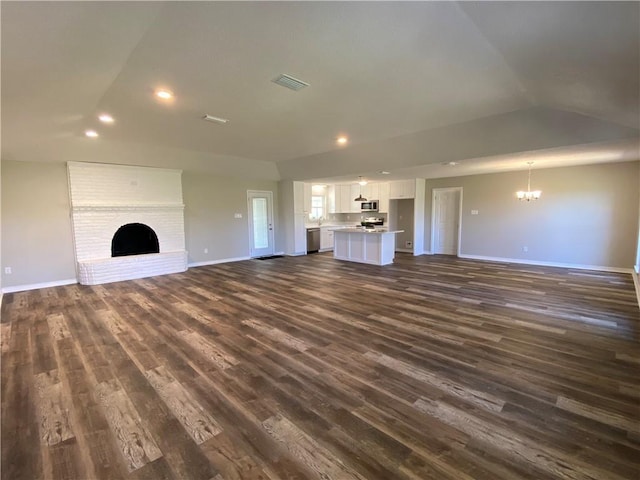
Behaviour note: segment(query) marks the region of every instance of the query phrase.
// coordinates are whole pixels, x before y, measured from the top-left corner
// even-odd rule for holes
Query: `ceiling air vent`
[[[305,82],[285,74],[282,74],[272,80],[275,83],[284,87],[297,91],[305,87],[309,86],[309,84]]]

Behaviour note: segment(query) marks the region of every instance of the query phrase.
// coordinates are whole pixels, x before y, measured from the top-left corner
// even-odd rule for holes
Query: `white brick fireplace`
[[[185,271],[187,267],[187,253],[185,249],[184,220],[184,206],[182,202],[181,171],[176,170],[75,162],[68,162],[68,171],[78,278],[81,284],[91,285]],[[149,227],[158,235],[159,253],[153,253],[112,257],[112,239],[120,227],[138,222]]]

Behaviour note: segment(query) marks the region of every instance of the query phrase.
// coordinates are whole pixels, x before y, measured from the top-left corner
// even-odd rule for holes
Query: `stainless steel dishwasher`
[[[315,253],[319,251],[320,247],[320,228],[307,228],[307,253]]]

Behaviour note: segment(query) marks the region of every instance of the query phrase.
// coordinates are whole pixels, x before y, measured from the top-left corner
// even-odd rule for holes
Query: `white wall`
[[[463,186],[461,255],[488,257],[536,262],[628,269],[632,266],[636,257],[639,215],[639,179],[640,162],[625,162],[620,163],[537,170],[532,170],[532,188],[542,190],[542,198],[534,202],[520,202],[515,197],[515,191],[526,188],[527,172],[516,172],[427,180],[425,239],[425,250],[430,250],[432,188]],[[471,215],[471,210],[478,210],[480,215]],[[526,245],[528,252],[522,250]]]

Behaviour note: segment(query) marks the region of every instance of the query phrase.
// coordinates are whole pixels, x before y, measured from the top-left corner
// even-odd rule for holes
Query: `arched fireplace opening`
[[[154,230],[145,224],[137,223],[131,223],[122,226],[117,230],[112,240],[111,247],[111,251],[112,257],[144,254],[155,253],[159,253],[159,245],[158,238]]]

